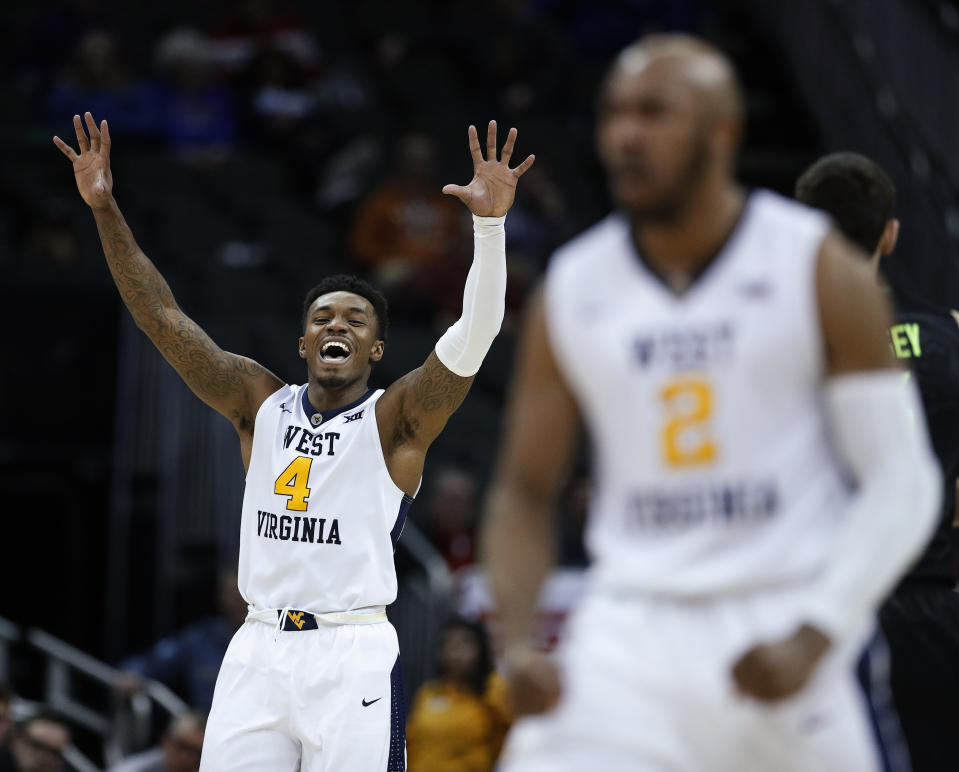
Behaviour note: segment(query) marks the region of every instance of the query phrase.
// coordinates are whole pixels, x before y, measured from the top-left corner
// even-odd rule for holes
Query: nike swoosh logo
[[[362,704],[364,707],[368,707],[383,698],[377,698],[369,702],[364,699],[362,700]]]

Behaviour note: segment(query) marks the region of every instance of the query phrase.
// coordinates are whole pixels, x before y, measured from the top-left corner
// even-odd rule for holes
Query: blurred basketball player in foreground
[[[474,214],[474,260],[466,281],[462,317],[440,338],[425,363],[382,391],[368,388],[371,369],[384,355],[388,319],[385,298],[365,282],[350,276],[330,276],[306,294],[298,353],[306,362],[306,384],[289,386],[253,360],[223,351],[178,306],[166,281],[138,246],[113,197],[109,129],[85,113],[86,132],[79,116],[73,118],[79,153],[57,137],[54,142],[72,163],[80,195],[93,211],[110,271],[133,319],[196,394],[235,425],[247,474],[241,525],[239,588],[251,611],[229,645],[218,676],[203,746],[202,770],[395,771],[405,769],[404,710],[396,634],[384,611],[397,595],[393,550],[421,478],[427,449],[462,402],[503,319],[506,281],[504,218],[513,201],[518,178],[534,163],[532,155],[514,169],[508,167],[517,132],[512,128],[497,162],[496,123],[489,122],[485,160],[474,127],[468,129],[475,176],[468,186],[446,185],[443,192],[459,197]]]
[[[598,149],[618,211],[559,250],[527,319],[483,541],[485,560],[501,615],[507,673],[518,711],[529,714],[506,743],[505,772],[598,769],[606,771],[880,770],[884,761],[855,672],[879,602],[924,544],[933,527],[939,496],[938,474],[925,432],[909,418],[918,401],[887,347],[890,309],[858,250],[830,229],[825,216],[768,192],[745,193],[732,176],[742,123],[741,95],[732,67],[720,53],[693,37],[665,36],[644,39],[621,53],[603,85],[598,116]],[[595,449],[596,480],[586,538],[594,562],[587,596],[572,618],[557,666],[530,647],[530,626],[538,590],[553,561],[553,502],[577,444],[582,419]]]
[[[912,759],[913,772],[950,772],[959,766],[959,595],[956,590],[953,516],[956,502],[956,479],[959,474],[959,325],[950,311],[907,297],[897,300],[898,316],[889,332],[893,353],[908,366],[920,392],[928,430],[943,473],[943,502],[933,538],[879,612],[880,623],[890,648],[892,693]],[[879,271],[881,259],[905,259],[900,256],[890,257],[896,245],[900,225],[894,216],[895,190],[890,178],[879,166],[864,156],[848,152],[826,155],[811,166],[797,181],[796,200],[829,213],[842,233],[864,249],[874,270]],[[911,507],[900,516],[912,517]]]

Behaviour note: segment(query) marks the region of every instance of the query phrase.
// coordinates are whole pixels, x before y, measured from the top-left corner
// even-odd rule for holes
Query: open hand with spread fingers
[[[490,121],[487,134],[487,157],[484,161],[475,126],[469,126],[468,132],[470,151],[472,156],[474,176],[468,185],[462,186],[450,184],[443,187],[442,193],[458,197],[476,216],[504,216],[514,201],[517,180],[534,164],[535,156],[530,154],[518,167],[510,169],[508,165],[511,158],[518,131],[514,128],[510,129],[498,161],[496,148],[497,126],[495,121]]]
[[[57,136],[53,138],[54,143],[72,163],[78,189],[84,201],[93,209],[103,209],[109,207],[112,200],[113,181],[110,166],[110,156],[111,142],[107,121],[103,120],[98,128],[90,112],[85,112],[84,118],[89,135],[88,139],[79,115],[74,116],[73,121],[80,152],[78,155],[72,147]]]

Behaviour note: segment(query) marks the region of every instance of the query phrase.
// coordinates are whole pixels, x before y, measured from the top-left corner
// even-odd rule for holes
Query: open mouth
[[[348,361],[352,355],[352,351],[350,347],[346,342],[338,340],[330,340],[323,344],[320,351],[320,358],[322,362],[330,364],[342,364]]]

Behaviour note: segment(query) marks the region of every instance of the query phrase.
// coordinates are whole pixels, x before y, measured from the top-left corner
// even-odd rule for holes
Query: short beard
[[[662,196],[660,200],[644,208],[633,208],[628,212],[637,224],[666,225],[677,222],[689,200],[691,192],[702,179],[712,160],[712,155],[705,126],[701,124],[697,130],[692,149],[685,164],[677,176],[675,185]]]
[[[315,376],[315,382],[326,390],[335,391],[342,390],[350,386],[359,381],[361,376],[350,378],[338,375],[329,375],[327,376]]]

